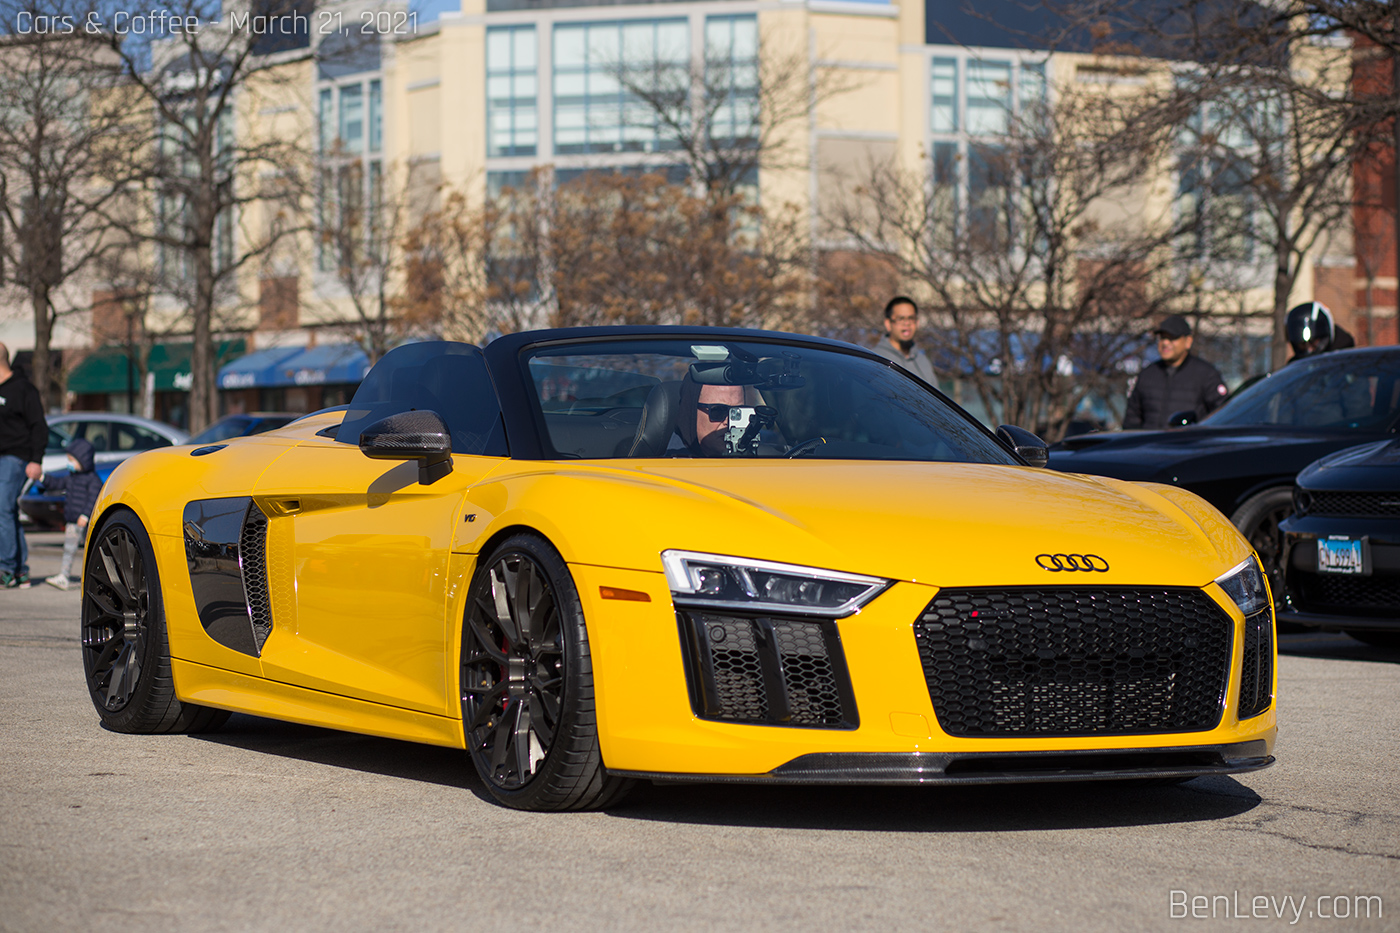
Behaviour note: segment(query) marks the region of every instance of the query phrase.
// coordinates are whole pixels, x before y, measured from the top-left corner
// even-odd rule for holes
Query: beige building
[[[831,236],[822,219],[871,160],[894,160],[945,189],[950,210],[967,211],[995,181],[979,161],[978,142],[1004,133],[1021,108],[1069,86],[1114,92],[1124,75],[1093,56],[1035,49],[1036,21],[1020,4],[1003,4],[1016,18],[964,13],[962,3],[835,0],[723,0],[589,3],[582,0],[451,0],[425,5],[420,12],[349,2],[322,6],[310,17],[304,43],[319,52],[315,62],[288,56],[297,89],[243,111],[242,121],[312,136],[320,180],[314,209],[325,233],[288,242],[248,271],[227,337],[245,339],[249,355],[225,368],[219,380],[230,410],[306,410],[343,401],[365,363],[347,344],[345,323],[376,314],[377,284],[371,276],[347,284],[338,259],[346,240],[369,242],[372,232],[362,219],[410,189],[409,212],[422,210],[445,184],[478,199],[522,182],[533,169],[550,165],[557,181],[593,170],[652,170],[684,175],[673,137],[657,120],[650,126],[617,80],[621,71],[679,73],[695,61],[724,61],[730,101],[713,118],[739,132],[751,115],[760,70],[774,63],[801,62],[814,106],[779,127],[782,164],[760,169],[744,182],[763,206],[797,205],[818,243]],[[1165,165],[1162,179],[1110,211],[1138,217],[1172,213],[1190,194],[1187,181]],[[1298,300],[1324,286],[1347,244],[1325,249],[1299,276]],[[1268,276],[1232,285],[1248,305],[1267,307]],[[1239,326],[1264,353],[1268,322]],[[240,231],[268,230],[274,218],[240,217]]]

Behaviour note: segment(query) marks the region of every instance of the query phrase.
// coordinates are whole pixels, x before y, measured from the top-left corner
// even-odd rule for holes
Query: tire
[[[1244,502],[1230,519],[1254,548],[1269,579],[1270,588],[1276,602],[1281,599],[1284,592],[1284,573],[1280,561],[1282,553],[1283,537],[1278,525],[1292,513],[1292,487],[1274,487],[1256,494]]]
[[[1359,630],[1347,629],[1346,634],[1371,646],[1385,649],[1400,650],[1400,632],[1393,631]]]
[[[599,743],[588,637],[578,593],[562,556],[543,538],[534,534],[517,534],[505,540],[480,562],[469,591],[463,625],[460,684],[465,738],[470,757],[490,794],[500,803],[516,809],[544,811],[597,809],[616,802],[629,790],[632,782],[605,774]]]
[[[102,523],[89,539],[82,585],[81,636],[85,677],[90,695],[104,725],[115,732],[149,734],[212,731],[225,723],[229,712],[180,702],[175,694],[158,572],[150,539],[140,520],[130,511],[120,511]]]

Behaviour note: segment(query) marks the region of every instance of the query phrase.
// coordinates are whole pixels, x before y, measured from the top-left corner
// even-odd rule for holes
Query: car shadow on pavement
[[[608,811],[610,816],[626,819],[735,826],[887,832],[975,833],[1121,827],[1220,820],[1248,812],[1263,801],[1252,789],[1227,776],[1209,776],[1176,786],[1143,786],[1109,781],[955,787],[793,787],[738,785],[639,785],[624,801]]]
[[[234,713],[218,732],[192,734],[191,738],[256,752],[368,773],[466,789],[485,799],[490,799],[476,775],[469,757],[462,750],[363,735]]]
[[[1292,634],[1279,633],[1279,654],[1329,659],[1366,661],[1386,663],[1400,663],[1400,650],[1372,646],[1343,633],[1319,632],[1307,632]]]
[[[719,825],[891,832],[984,832],[1129,826],[1219,820],[1247,812],[1261,803],[1260,795],[1230,777],[1212,775],[1178,786],[1154,787],[1111,782],[950,787],[824,787],[637,783],[631,794],[607,812],[622,819]],[[491,802],[464,751],[342,732],[235,713],[221,731],[190,736],[196,739],[250,751],[368,773],[459,788]]]

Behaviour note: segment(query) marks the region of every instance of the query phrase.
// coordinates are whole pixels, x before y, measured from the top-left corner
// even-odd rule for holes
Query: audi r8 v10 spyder
[[[214,728],[230,711],[464,749],[491,795],[508,806],[536,809],[603,807],[639,780],[776,783],[941,784],[1140,778],[1171,780],[1267,767],[1276,731],[1274,622],[1267,584],[1248,542],[1212,507],[1183,489],[1044,471],[1045,447],[1030,433],[1006,427],[993,434],[935,390],[869,350],[818,338],[746,330],[632,327],[538,331],[504,336],[483,348],[444,341],[404,345],[381,358],[345,409],[315,413],[267,434],[146,453],[117,469],[97,505],[85,565],[81,625],[86,680],[101,719],[116,732],[172,732]]]
[[[1392,438],[1400,427],[1400,346],[1326,352],[1293,363],[1234,394],[1224,406],[1197,424],[1160,431],[1131,431],[1077,435],[1049,448],[1051,469],[1175,485],[1200,495],[1233,521],[1256,550],[1268,574],[1273,592],[1282,591],[1281,536],[1278,525],[1292,512],[1292,489],[1297,474],[1317,458],[1361,443]]]
[[[1400,443],[1400,439],[1358,446],[1330,455],[1309,466],[1297,477],[1294,514],[1283,523],[1286,581],[1278,618],[1307,628],[1347,632],[1360,640],[1383,647],[1400,648]]]

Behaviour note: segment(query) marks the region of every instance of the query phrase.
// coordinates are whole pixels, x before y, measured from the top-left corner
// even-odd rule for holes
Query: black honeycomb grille
[[[1246,618],[1245,623],[1239,699],[1237,717],[1241,720],[1251,718],[1267,710],[1272,703],[1273,658],[1274,656],[1272,611],[1267,609]]]
[[[975,588],[940,591],[913,627],[934,711],[944,732],[968,737],[1113,735],[1210,730],[1220,721],[1231,658],[1234,627],[1229,617],[1202,590],[1190,589],[1064,588]]]
[[[1400,492],[1339,492],[1315,491],[1310,493],[1310,503],[1307,509],[1308,515],[1369,516],[1400,516]]]
[[[678,616],[686,649],[692,698],[696,713],[704,718],[744,723],[825,728],[853,728],[859,723],[835,621],[750,617],[681,611]]]
[[[241,532],[239,544],[239,556],[247,605],[257,647],[259,652],[271,631],[272,623],[266,559],[266,543],[268,520],[255,504],[250,504]]]
[[[1333,574],[1317,574],[1303,572],[1296,574],[1299,585],[1301,607],[1313,611],[1326,611],[1341,615],[1352,614],[1373,614],[1377,610],[1400,612],[1400,575],[1394,574],[1353,575]]]

